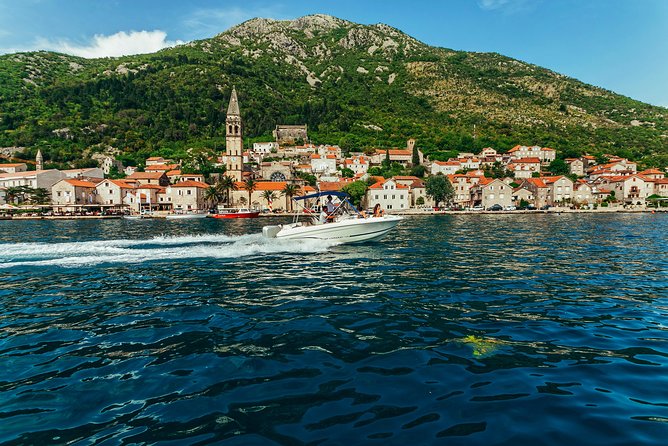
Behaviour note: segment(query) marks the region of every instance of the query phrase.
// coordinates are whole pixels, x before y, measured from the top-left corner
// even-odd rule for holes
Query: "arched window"
[[[239,127],[240,126],[236,125],[234,127],[234,134],[237,135],[239,134]]]

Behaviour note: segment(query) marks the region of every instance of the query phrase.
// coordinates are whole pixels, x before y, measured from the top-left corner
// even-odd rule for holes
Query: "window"
[[[393,193],[392,197],[393,201],[395,199],[395,195]]]
[[[187,195],[192,195],[192,190],[188,189],[187,191]]]

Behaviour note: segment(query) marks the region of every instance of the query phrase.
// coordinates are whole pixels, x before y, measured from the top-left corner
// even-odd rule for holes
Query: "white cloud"
[[[281,5],[277,4],[267,8],[256,8],[246,9],[235,7],[220,9],[199,9],[190,14],[183,22],[186,27],[198,38],[204,38],[211,37],[247,20],[257,17],[265,18],[282,19],[287,18],[280,11]]]
[[[34,49],[47,50],[55,51],[82,57],[86,58],[115,57],[126,55],[149,53],[155,52],[161,49],[184,43],[181,41],[170,41],[166,40],[167,35],[164,31],[158,30],[152,31],[134,31],[126,32],[122,31],[108,36],[102,35],[95,35],[89,44],[78,45],[66,40],[52,41],[45,39],[39,39],[35,42]]]

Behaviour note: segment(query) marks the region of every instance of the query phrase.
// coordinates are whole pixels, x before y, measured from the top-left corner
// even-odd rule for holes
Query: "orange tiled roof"
[[[382,189],[384,185],[387,181],[390,181],[390,179],[389,179],[382,182],[375,183],[375,184],[369,187],[369,189]],[[408,186],[403,185],[399,184],[396,184],[396,189],[408,189]]]
[[[64,181],[76,187],[95,188],[96,184],[91,182],[82,180],[74,179],[65,179]]]
[[[135,172],[127,177],[129,179],[157,179],[161,178],[164,174],[164,172]]]
[[[545,188],[547,187],[542,178],[527,178],[526,181],[536,186],[536,187]]]
[[[282,191],[287,183],[288,182],[257,181],[256,184],[255,191],[263,191],[267,190],[272,191]],[[237,190],[244,190],[244,182],[236,182]]]
[[[192,187],[203,188],[207,188],[210,186],[207,184],[202,182],[190,180],[186,180],[188,181],[182,181],[175,184],[170,187]]]
[[[9,168],[18,167],[26,165],[25,163],[3,163],[5,164],[0,164],[0,169],[2,169],[4,167]]]
[[[536,163],[540,164],[541,162],[541,160],[537,157],[527,157],[525,158],[521,158],[514,160],[515,165],[516,164],[523,163]]]
[[[639,174],[644,175],[664,175],[664,172],[654,168],[650,168],[652,169],[647,169],[641,172],[639,172]],[[0,167],[2,166],[1,164]]]
[[[112,183],[122,188],[133,189],[134,187],[134,185],[126,182],[122,180],[108,180]]]
[[[177,164],[156,164],[154,165],[146,166],[145,170],[146,172],[159,171],[168,171],[173,170],[179,167],[179,165]]]

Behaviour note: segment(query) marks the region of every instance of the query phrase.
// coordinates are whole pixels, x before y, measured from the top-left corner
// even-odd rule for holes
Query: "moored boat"
[[[213,218],[224,219],[252,218],[256,218],[259,217],[260,211],[257,211],[245,208],[228,208],[224,209],[220,209],[217,213],[209,215]]]
[[[207,214],[201,213],[185,213],[181,214],[170,214],[166,215],[166,219],[178,220],[189,219],[199,219],[207,217]]]

